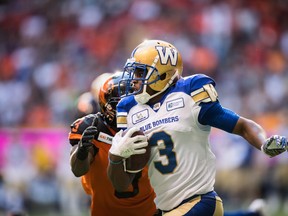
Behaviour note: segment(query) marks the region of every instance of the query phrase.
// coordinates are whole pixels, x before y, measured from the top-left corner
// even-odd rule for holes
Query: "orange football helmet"
[[[121,95],[125,93],[124,92],[126,88],[126,82],[122,82],[124,81],[126,76],[123,77],[123,73],[121,72],[115,72],[112,76],[108,77],[101,87],[98,94],[99,102],[100,107],[103,114],[106,122],[111,126],[116,128],[117,127],[116,122],[116,106],[121,98]],[[121,79],[122,81],[120,85],[120,83]]]

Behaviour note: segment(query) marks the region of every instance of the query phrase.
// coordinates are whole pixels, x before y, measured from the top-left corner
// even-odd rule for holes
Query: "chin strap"
[[[143,92],[134,96],[135,99],[137,103],[144,104],[145,104],[151,99],[157,96],[163,92],[170,87],[179,76],[177,71],[171,78],[166,85],[162,90],[152,95],[149,95],[146,90],[147,89],[146,86],[147,88],[146,84],[143,89]]]

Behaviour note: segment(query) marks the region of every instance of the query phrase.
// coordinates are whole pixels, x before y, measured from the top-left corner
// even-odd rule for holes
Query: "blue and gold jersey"
[[[167,90],[160,101],[154,104],[137,104],[133,96],[126,97],[121,100],[117,107],[117,126],[123,128],[135,126],[143,130],[149,138],[149,145],[151,145],[151,157],[149,163],[149,175],[152,186],[156,193],[156,197],[155,201],[158,209],[169,210],[180,204],[184,200],[196,194],[204,194],[214,189],[215,175],[215,157],[210,148],[209,137],[211,126],[218,127],[231,133],[239,117],[238,115],[221,107],[215,87],[215,82],[208,76],[199,74],[180,79],[176,84]]]

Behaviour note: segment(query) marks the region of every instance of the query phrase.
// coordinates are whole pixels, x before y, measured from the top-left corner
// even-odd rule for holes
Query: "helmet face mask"
[[[130,89],[128,88],[126,89],[125,94],[121,94],[122,96],[120,97],[124,97],[128,95],[136,95],[142,92],[145,87],[156,82],[161,79],[157,69],[148,65],[136,63],[135,62],[133,63],[129,63],[125,65],[124,69],[124,73],[128,74],[129,78],[124,78],[124,82],[128,82],[125,86],[130,88]],[[141,84],[141,85],[139,89],[133,89],[133,91],[132,92],[131,87],[133,87],[135,82],[139,82],[140,80]],[[154,77],[151,79],[152,75]]]
[[[180,54],[174,46],[164,41],[158,40],[149,40],[142,43],[135,48],[132,53],[130,58],[127,61],[124,67],[124,71],[123,76],[126,72],[130,76],[124,81],[128,84],[125,86],[130,88],[137,83],[141,82],[141,86],[136,89],[136,87],[133,92],[126,90],[124,96],[135,95],[135,100],[140,103],[143,104],[147,103],[150,99],[162,93],[163,92],[174,83],[176,79],[180,77],[182,73],[183,67],[182,59]],[[152,91],[147,92],[147,85]]]

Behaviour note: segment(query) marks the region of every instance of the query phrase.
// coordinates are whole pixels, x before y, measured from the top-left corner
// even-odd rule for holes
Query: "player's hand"
[[[274,135],[272,136],[266,140],[266,142],[261,146],[261,150],[266,154],[271,157],[277,156],[278,155],[284,152],[288,149],[288,146],[286,137],[277,135]]]
[[[147,150],[143,148],[149,145],[148,144],[147,137],[144,135],[139,135],[132,137],[131,137],[133,133],[139,130],[135,127],[134,127],[127,131],[127,133],[123,136],[122,137],[123,131],[124,130],[120,130],[114,137],[112,141],[112,146],[109,151],[111,154],[125,158],[129,158],[131,155],[140,154],[144,154]]]
[[[93,144],[92,142],[94,138],[98,131],[97,132],[97,127],[93,126],[88,126],[84,131],[82,135],[82,137],[78,144],[77,157],[78,159],[83,160],[87,158],[88,154],[89,148],[93,146]]]

